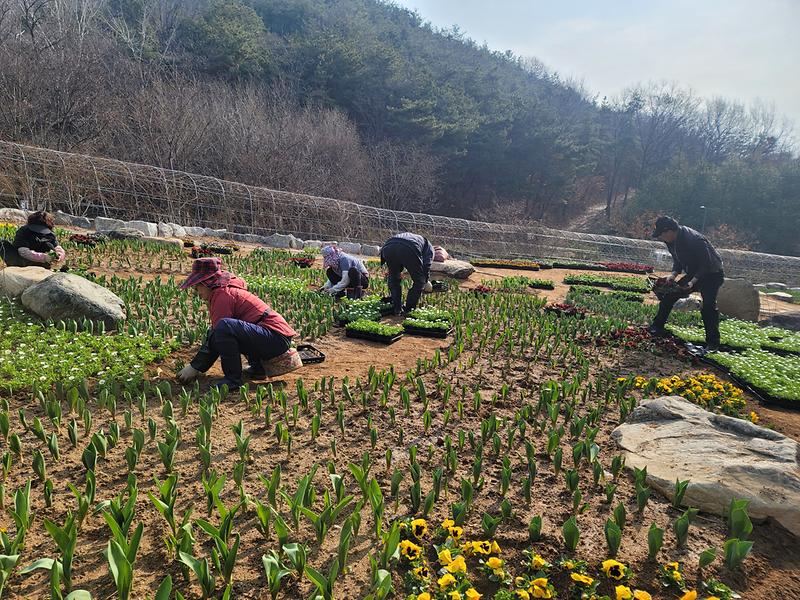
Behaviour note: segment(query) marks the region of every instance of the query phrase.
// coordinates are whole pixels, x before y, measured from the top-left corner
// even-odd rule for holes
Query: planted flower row
[[[616,290],[639,292],[645,293],[650,290],[650,285],[647,279],[639,277],[631,276],[602,275],[588,274],[581,274],[579,275],[569,275],[564,278],[564,284],[573,284],[594,286],[607,287]]]

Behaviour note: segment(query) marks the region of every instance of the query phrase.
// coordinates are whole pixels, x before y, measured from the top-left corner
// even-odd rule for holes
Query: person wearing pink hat
[[[219,357],[225,378],[214,383],[218,387],[226,384],[229,390],[236,390],[242,385],[243,379],[241,355],[246,355],[250,366],[244,374],[254,379],[264,378],[265,374],[262,361],[277,357],[287,352],[296,333],[280,314],[271,309],[264,301],[248,291],[246,282],[227,271],[223,270],[221,260],[216,257],[195,259],[190,276],[181,284],[180,289],[192,288],[209,306],[211,325],[205,341],[193,359],[178,374],[178,379],[185,383],[192,381],[211,367]]]
[[[369,272],[362,260],[345,253],[336,247],[331,245],[321,248],[323,259],[323,267],[326,271],[327,280],[321,291],[335,297],[340,297],[346,295],[351,299],[359,299],[363,297],[365,289],[369,288]]]

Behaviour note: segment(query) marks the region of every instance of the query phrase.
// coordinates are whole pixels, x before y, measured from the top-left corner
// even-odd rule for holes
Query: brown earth
[[[264,501],[266,492],[258,478],[280,463],[288,489],[315,464],[321,465],[314,480],[319,490],[330,488],[324,465],[331,459],[340,474],[369,447],[368,414],[379,433],[372,472],[386,491],[391,473],[380,458],[392,449],[391,469],[398,467],[405,473],[399,507],[387,501],[387,519],[408,514],[408,445],[418,445],[424,494],[431,486],[431,471],[441,463],[441,446],[446,435],[456,440],[458,430],[478,432],[489,400],[506,380],[512,388],[508,401],[495,404],[498,415],[511,417],[524,401],[534,400],[540,383],[568,375],[571,364],[519,356],[496,360],[469,352],[423,376],[428,390],[435,390],[439,378],[454,385],[450,422],[445,426],[442,397],[430,392],[434,426],[426,433],[421,424],[422,407],[414,400],[406,418],[394,392],[389,402],[397,411],[397,424],[372,400],[364,410],[354,392],[355,405],[346,406],[346,425],[342,433],[333,419],[333,407],[326,406],[318,439],[311,441],[308,414],[300,413],[291,452],[277,444],[272,428],[265,425],[263,411],[256,416],[236,394],[221,404],[214,426],[214,464],[227,473],[238,458],[231,426],[241,421],[252,437],[245,490]],[[661,593],[654,565],[647,562],[647,530],[653,521],[666,531],[660,562],[676,558],[684,561],[688,581],[695,583],[697,555],[708,546],[720,548],[726,533],[722,518],[702,514],[691,528],[688,549],[675,552],[671,524],[678,515],[666,499],[653,495],[641,516],[635,513],[633,482],[627,475],[619,479],[615,503],[608,506],[602,488],[591,484],[591,470],[584,464],[580,471],[588,512],[578,518],[582,533],[577,555],[587,557],[594,571],[604,555],[603,525],[617,501],[624,501],[629,515],[619,560],[636,566],[636,586],[652,591],[655,598],[674,598],[674,594]],[[510,453],[515,477],[508,494],[517,515],[499,528],[497,539],[510,566],[518,571],[527,542],[527,520],[534,514],[544,515],[543,539],[533,547],[552,562],[564,551],[559,526],[569,515],[570,499],[545,450],[546,437],[530,429],[528,437],[535,446],[538,469],[529,506],[519,491],[526,457],[518,447]],[[327,360],[281,379],[291,400],[296,379],[301,376],[308,387],[324,377],[335,377],[337,392],[343,378],[365,380],[370,365],[383,370],[394,364],[399,378],[452,341],[407,337],[390,346],[348,339],[337,328],[313,344],[326,354]],[[708,569],[752,600],[800,597],[800,555],[796,538],[775,524],[757,524],[752,537],[756,544],[743,572],[730,574],[717,562]],[[147,443],[136,470],[140,488],[135,520],[146,527],[136,566],[134,599],[152,595],[164,575],[170,572],[180,589],[199,599],[199,589],[193,575],[187,587],[178,563],[166,555],[161,538],[167,527],[147,497],[154,476],[163,480],[166,475],[153,442]],[[29,432],[21,435],[28,463],[32,449],[40,447],[48,460],[48,474],[56,483],[53,506],[45,509],[39,483],[32,490],[37,524],[27,540],[21,567],[38,557],[55,556],[57,550],[41,524],[46,517],[62,524],[67,509],[75,505],[66,481],[82,487],[81,451],[88,440],[82,437],[76,450],[71,448],[61,425],[61,460],[53,461],[42,444]],[[74,567],[76,588],[88,588],[96,598],[111,598],[115,592],[102,552],[109,535],[103,518],[90,512],[81,530]],[[256,530],[253,512],[239,515],[234,529],[242,534],[233,598],[267,598],[260,556],[277,545],[274,535],[267,540]],[[206,517],[204,495],[193,437],[199,422],[196,402],[185,416],[176,417],[183,432],[174,470],[180,473],[179,512],[192,507],[195,517]],[[592,356],[594,375],[605,368],[622,376],[630,374],[670,375],[692,369],[687,363],[668,356],[607,347],[584,350]],[[375,551],[370,510],[364,509],[361,531],[351,547],[349,573],[336,584],[336,598],[360,598],[367,595],[370,557]],[[485,492],[480,494],[464,530],[469,539],[481,538],[480,516],[499,513],[499,464],[488,447],[484,461]],[[108,499],[124,488],[127,470],[123,453],[131,438],[126,433],[100,464],[97,476],[98,501]],[[566,291],[560,270],[535,273],[483,268],[461,287],[474,286],[483,279],[522,274],[556,280],[557,290],[535,292],[551,301],[561,301]],[[25,577],[13,576],[6,587],[7,598],[50,598],[43,571]],[[800,413],[757,405],[762,422],[796,439],[800,438]],[[613,410],[602,419],[597,441],[606,467],[616,451],[609,435],[618,422]],[[336,552],[339,528],[333,528],[320,548],[312,549],[309,562],[321,569]],[[471,453],[467,445],[446,497],[448,502],[458,497],[458,480],[471,475]],[[291,578],[279,598],[306,598],[311,591],[308,581]],[[12,492],[22,484],[29,470],[15,464],[4,486],[7,506]],[[153,368],[169,379],[176,366],[192,355],[186,348]],[[22,394],[9,398],[12,412],[24,407],[29,418],[42,416],[38,406]],[[468,408],[459,419],[452,404],[461,387],[466,385]],[[147,413],[162,431],[165,425],[158,402],[150,398]],[[95,414],[95,428],[116,420],[124,430],[122,415]],[[306,519],[291,539],[313,540],[313,533]],[[232,481],[227,482],[223,498],[229,507],[239,498]],[[196,549],[209,553],[208,538],[196,529]],[[439,502],[430,517],[435,523],[446,516],[446,502]],[[485,399],[481,410],[474,412],[471,399],[474,389]],[[134,411],[134,426],[147,430],[146,421]],[[0,526],[14,529],[9,515],[0,515]],[[565,468],[571,467],[570,446],[565,444]],[[357,488],[350,476],[346,485],[352,494]],[[100,269],[124,277],[132,272]],[[399,598],[403,583],[394,577]],[[170,273],[144,273],[146,279]],[[331,441],[336,439],[337,455],[331,453]],[[11,430],[21,430],[14,415]],[[403,444],[398,441],[401,428],[405,428]],[[174,399],[176,415],[180,414],[179,402]],[[208,377],[222,375],[214,368]]]

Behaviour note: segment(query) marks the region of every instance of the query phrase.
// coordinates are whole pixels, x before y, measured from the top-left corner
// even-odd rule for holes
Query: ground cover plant
[[[647,279],[641,277],[629,276],[586,274],[564,276],[564,284],[571,284],[595,286],[606,287],[616,290],[647,293],[650,289],[650,285]]]
[[[631,302],[637,302],[641,303],[645,300],[641,292],[620,291],[613,291],[605,292],[600,289],[602,288],[584,285],[574,285],[570,287],[570,293],[577,294],[592,294],[599,295],[601,294],[611,298],[623,300]]]
[[[780,356],[768,351],[756,349],[748,349],[741,353],[718,352],[707,355],[709,360],[727,369],[734,375],[767,396],[775,399],[796,402],[800,402],[800,356]]]
[[[800,354],[800,333],[776,327],[761,327],[755,323],[733,319],[727,319],[720,324],[721,344],[733,349],[761,348],[767,350],[787,352]],[[681,340],[696,343],[702,343],[705,339],[703,327],[691,326],[668,325],[669,331]]]
[[[496,289],[505,291],[520,292],[528,288],[533,289],[546,289],[550,290],[554,289],[554,282],[548,279],[532,278],[521,276],[514,276],[510,277],[505,277],[498,281],[493,282]]]
[[[438,598],[592,598],[727,598],[729,587],[758,600],[795,592],[793,581],[770,566],[780,558],[789,573],[800,566],[791,551],[797,539],[771,524],[749,524],[746,502],[732,505],[729,519],[699,514],[680,500],[689,482],[677,482],[675,498],[663,498],[648,488],[646,472],[628,472],[609,435],[645,395],[635,376],[654,386],[676,373],[689,382],[689,364],[613,341],[630,314],[641,320],[652,307],[611,298],[579,317],[546,311],[546,301],[531,294],[474,294],[456,289],[430,296],[408,318],[452,325],[453,336],[423,350],[420,338],[405,338],[388,348],[344,338],[344,331],[332,327],[336,303],[314,291],[324,279],[321,269],[294,266],[283,251],[258,251],[225,258],[226,266],[241,276],[310,340],[314,336],[338,350],[322,363],[269,383],[251,382],[234,395],[210,389],[206,381],[180,387],[173,377],[206,331],[205,303],[176,287],[191,265],[185,253],[134,243],[111,243],[70,251],[74,266],[123,296],[129,309],[123,334],[156,335],[178,351],[148,360],[141,377],[117,372],[84,375],[74,387],[54,384],[24,386],[0,400],[0,435],[5,443],[0,497],[7,511],[2,517],[0,579],[6,597],[19,598],[95,598]],[[403,329],[395,322],[356,321],[348,327],[390,333]],[[38,371],[37,363],[19,361],[17,375],[25,380]],[[93,341],[75,334],[61,345],[70,352]],[[400,369],[391,357],[404,351],[415,357]],[[1,325],[24,322],[17,313]],[[78,333],[104,337],[75,324]],[[373,366],[357,368],[366,353]]]
[[[575,285],[571,287],[566,299],[567,303],[594,313],[606,316],[614,320],[622,327],[628,324],[645,325],[652,323],[658,309],[658,305],[629,302],[627,298],[622,299],[615,293],[594,293],[586,291],[584,286]],[[674,311],[670,316],[670,323],[676,325],[695,325],[703,322],[699,311],[692,311],[684,312]]]

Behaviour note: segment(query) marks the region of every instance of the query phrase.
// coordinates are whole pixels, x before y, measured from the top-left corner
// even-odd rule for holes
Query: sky
[[[638,82],[657,81],[677,82],[704,97],[720,96],[748,103],[761,102],[793,121],[793,138],[800,137],[800,0],[395,0],[398,4],[418,11],[421,17],[438,27],[458,26],[469,37],[496,50],[512,50],[516,55],[537,58],[562,76],[582,81],[590,91],[611,98]]]

